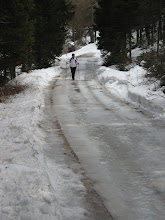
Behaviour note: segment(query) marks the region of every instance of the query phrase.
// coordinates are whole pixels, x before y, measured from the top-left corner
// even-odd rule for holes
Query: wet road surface
[[[70,146],[78,157],[88,177],[93,183],[93,187],[103,200],[106,207],[114,219],[129,220],[165,220],[165,121],[159,121],[144,113],[140,110],[114,97],[97,82],[97,80],[75,81],[62,77],[56,79],[52,93],[52,101],[54,106],[53,110],[61,127],[62,131]]]

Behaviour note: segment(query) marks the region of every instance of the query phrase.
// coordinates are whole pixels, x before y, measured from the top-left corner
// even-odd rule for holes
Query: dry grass
[[[26,89],[26,86],[18,85],[19,84],[13,85],[8,85],[10,84],[6,85],[2,87],[0,87],[0,103],[3,102],[5,102],[9,97],[13,96],[22,92]]]

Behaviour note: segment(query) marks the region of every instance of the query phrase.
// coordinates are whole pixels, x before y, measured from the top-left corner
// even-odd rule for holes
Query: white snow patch
[[[24,73],[17,77],[12,83],[16,82],[28,86],[28,89],[13,98],[12,96],[6,103],[0,103],[0,176],[0,220],[7,220],[20,219],[29,220],[61,220],[66,219],[70,220],[75,219],[83,219],[85,211],[81,206],[81,197],[75,198],[76,204],[73,204],[73,194],[78,193],[83,195],[86,191],[84,186],[80,180],[80,176],[72,172],[72,170],[55,162],[52,166],[44,157],[43,147],[46,143],[46,134],[40,128],[41,121],[43,117],[43,113],[42,109],[44,105],[45,90],[51,80],[56,77],[61,73],[60,67],[51,67],[51,68],[33,71],[30,73]]]
[[[61,58],[62,59],[66,59],[71,58],[72,54],[73,53],[74,53],[76,57],[82,56],[86,57],[84,56],[88,56],[92,55],[91,56],[93,55],[94,57],[98,57],[100,58],[101,53],[99,49],[98,51],[96,44],[92,43],[90,44],[89,44],[76,51],[66,54],[62,55]]]
[[[72,56],[72,53],[74,53],[76,58],[77,58],[78,62],[79,62],[79,58],[81,58],[81,64],[80,62],[78,67],[80,71],[81,70],[87,70],[87,64],[91,63],[90,62],[95,63],[91,65],[100,65],[102,64],[101,53],[99,49],[98,51],[96,44],[92,43],[90,44],[89,44],[76,51],[66,54],[62,55],[60,59],[61,59],[60,66],[62,69],[66,69],[68,72],[69,68],[69,61]],[[82,62],[82,60],[84,57],[84,62]],[[89,62],[86,62],[88,61],[89,59]],[[92,61],[91,59],[92,57]]]
[[[143,68],[139,66],[136,66],[129,71],[128,72],[115,70],[109,67],[100,67],[98,71],[98,78],[103,85],[114,95],[122,99],[132,103],[152,113],[155,117],[159,117],[164,118],[165,114],[165,94],[160,90],[154,91],[155,85],[147,80],[145,76],[146,72]]]

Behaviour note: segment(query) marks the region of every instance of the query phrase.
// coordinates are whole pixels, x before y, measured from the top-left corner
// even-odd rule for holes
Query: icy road
[[[47,106],[47,110],[52,120],[56,117],[59,127],[67,144],[78,158],[88,178],[93,185],[94,189],[102,199],[105,206],[112,217],[117,220],[165,220],[165,122],[157,120],[136,108],[114,97],[95,80],[91,70],[87,67],[86,71],[78,71],[76,77],[77,80],[73,81],[69,78],[69,72],[64,71],[61,77],[55,79],[50,88],[47,98],[50,102]],[[111,219],[111,216],[104,218],[104,215],[98,220]],[[79,60],[80,63],[84,62],[82,56]],[[50,155],[54,152],[49,151]]]

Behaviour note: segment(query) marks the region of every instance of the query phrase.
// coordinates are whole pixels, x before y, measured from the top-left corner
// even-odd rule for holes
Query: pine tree
[[[103,50],[111,53],[110,58],[109,56],[108,64],[115,64],[122,61],[127,59],[126,50],[126,37],[128,26],[128,17],[126,13],[125,15],[126,5],[126,1],[116,0],[117,1],[111,0],[101,0],[97,3],[99,3],[99,7],[96,11],[96,26],[100,33],[99,42],[99,48]]]
[[[99,0],[99,7],[96,11],[96,26],[100,33],[99,42],[98,44],[100,49],[104,50],[105,52],[109,53],[110,51],[111,55],[107,57],[108,65],[113,64],[117,64],[123,62],[131,61],[131,53],[133,45],[132,42],[133,37],[132,33],[136,31],[137,33],[136,46],[145,47],[152,46],[157,42],[157,53],[158,55],[161,47],[160,42],[162,39],[165,43],[165,1],[161,0]],[[128,57],[128,51],[129,53],[129,60]]]
[[[68,22],[72,17],[74,13],[74,8],[70,0],[28,0],[24,1],[20,0],[6,0],[1,2],[0,13],[0,75],[10,75],[11,79],[16,76],[15,69],[17,66],[21,67],[22,71],[28,71],[32,68],[41,68],[50,66],[56,56],[60,55],[63,45],[65,39],[66,27]]]
[[[23,2],[20,0],[6,0],[1,4],[0,13],[1,14],[0,19],[0,28],[1,26],[0,41],[1,46],[0,49],[0,62],[1,70],[5,75],[9,74],[11,78],[15,78],[15,66],[31,66],[31,48],[34,41],[33,35],[34,25],[34,21],[32,17],[33,12],[34,8],[34,0],[27,0]]]
[[[74,8],[70,1],[60,0],[35,0],[36,8],[36,13],[35,36],[35,43],[33,48],[34,60],[37,69],[38,68],[45,68],[51,65],[51,64],[54,60],[55,56],[57,56],[61,53],[65,38],[66,32],[66,27],[68,22],[72,17],[74,13]]]

